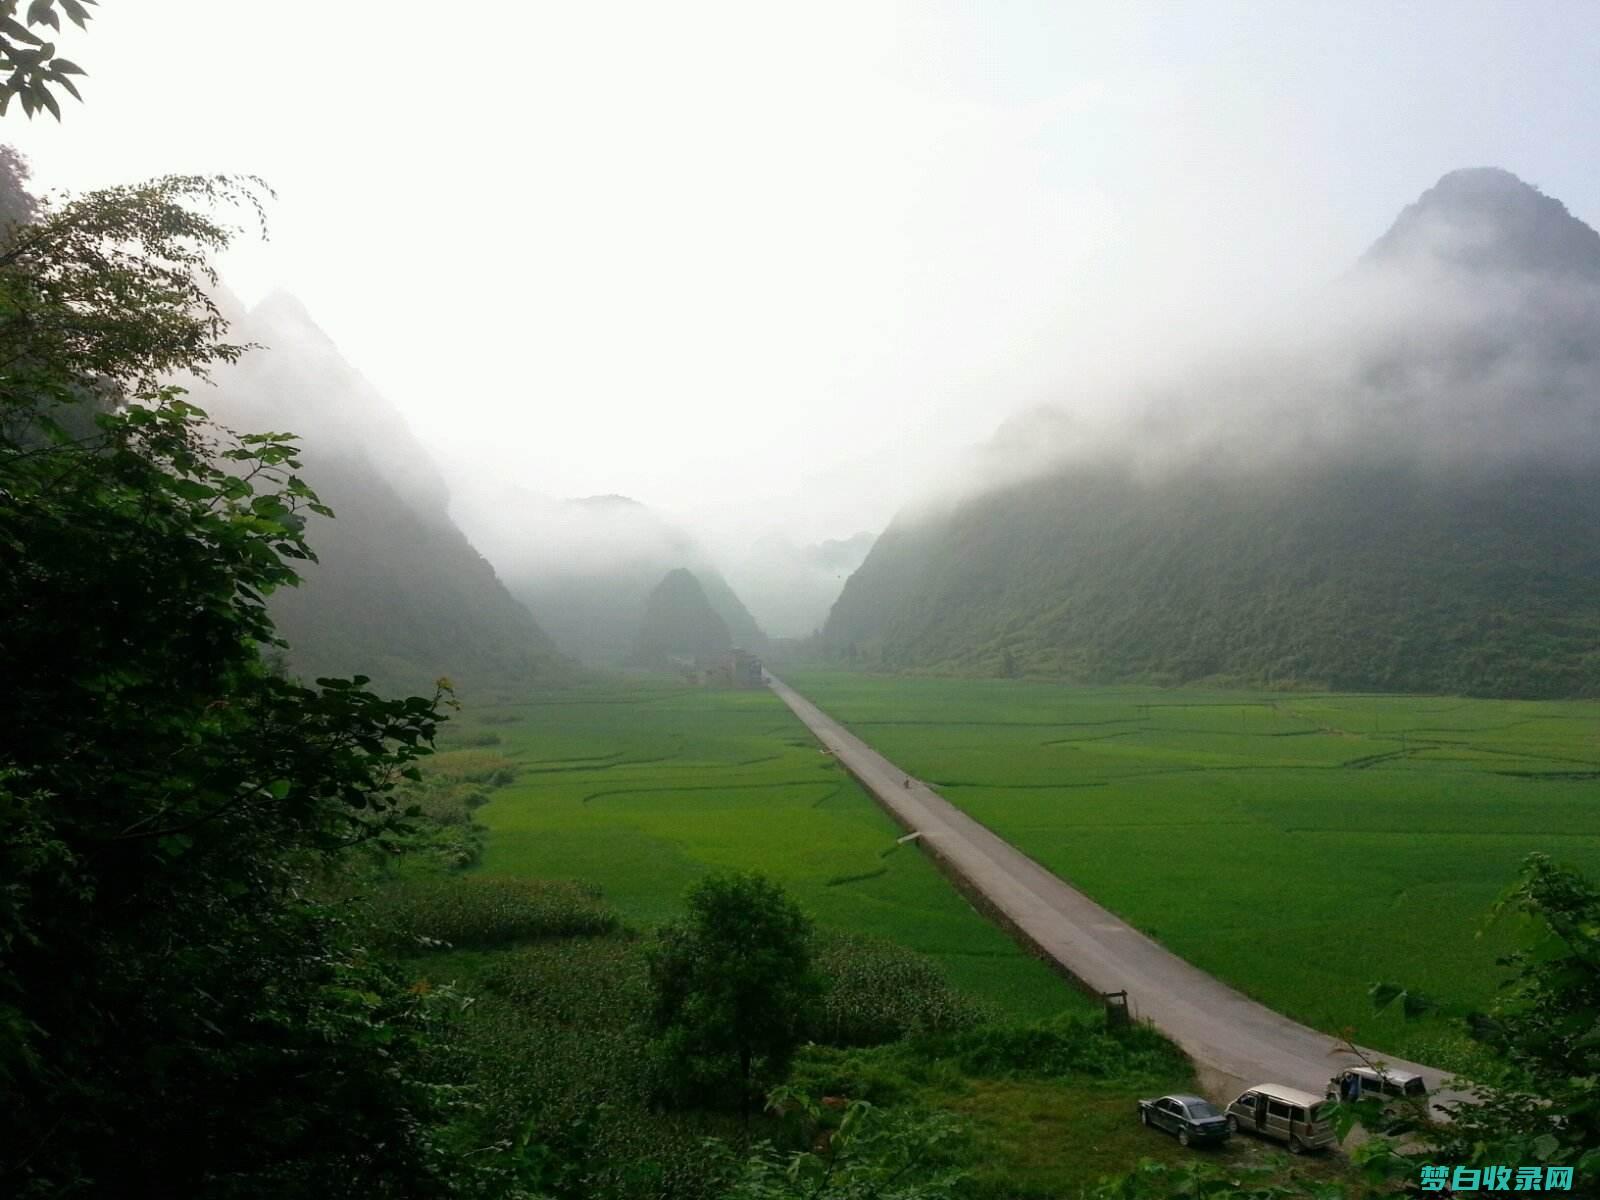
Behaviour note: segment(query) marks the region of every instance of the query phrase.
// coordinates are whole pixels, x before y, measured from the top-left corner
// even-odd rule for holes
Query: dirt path
[[[1339,1066],[1359,1060],[1337,1046],[1335,1038],[1288,1019],[1180,959],[1054,875],[922,784],[908,775],[776,677],[769,677],[772,689],[901,825],[920,834],[918,841],[1030,943],[1096,993],[1126,990],[1136,1017],[1149,1020],[1194,1059],[1204,1085],[1224,1102],[1246,1086],[1274,1081],[1321,1095]],[[1439,1088],[1446,1073],[1373,1051],[1372,1057],[1423,1076],[1431,1090]]]

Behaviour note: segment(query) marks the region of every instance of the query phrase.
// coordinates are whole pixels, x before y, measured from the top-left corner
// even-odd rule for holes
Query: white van
[[[1385,1102],[1405,1098],[1421,1100],[1428,1096],[1425,1081],[1414,1073],[1385,1068],[1381,1069],[1362,1065],[1345,1069],[1330,1080],[1326,1098],[1332,1100],[1342,1099],[1346,1101],[1376,1098]]]
[[[1336,1137],[1331,1124],[1324,1115],[1328,1106],[1324,1099],[1307,1092],[1277,1084],[1262,1084],[1247,1090],[1228,1106],[1227,1114],[1230,1130],[1251,1132],[1286,1142],[1291,1153],[1328,1149],[1335,1143]]]

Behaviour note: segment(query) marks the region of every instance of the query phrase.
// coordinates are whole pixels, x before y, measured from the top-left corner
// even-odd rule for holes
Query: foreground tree
[[[652,1018],[671,1088],[682,1100],[712,1105],[733,1092],[747,1124],[751,1099],[765,1083],[780,1082],[803,1036],[809,1009],[821,993],[810,959],[810,921],[778,885],[757,873],[707,876],[688,891],[686,917],[661,929],[650,956]]]
[[[337,910],[312,899],[311,877],[338,867],[347,848],[404,832],[393,789],[433,740],[441,697],[382,700],[354,680],[320,680],[309,689],[266,670],[260,652],[277,644],[264,602],[312,554],[303,537],[306,512],[327,512],[298,478],[293,439],[274,433],[237,437],[216,427],[165,378],[238,357],[206,292],[209,258],[234,232],[209,213],[218,200],[256,208],[260,188],[249,180],[177,177],[88,196],[12,230],[0,244],[0,740],[0,1097],[0,1195],[421,1196],[454,1190],[451,1161],[436,1138],[450,1093],[426,1071],[435,998],[415,993],[352,940]]]

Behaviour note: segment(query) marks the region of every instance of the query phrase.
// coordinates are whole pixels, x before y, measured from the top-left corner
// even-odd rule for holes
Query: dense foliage
[[[219,200],[254,206],[259,189],[247,180],[176,177],[90,195],[13,229],[0,251],[0,678],[0,1014],[0,1080],[9,1117],[0,1136],[0,1190],[9,1195],[158,1194],[237,1196],[425,1195],[454,1188],[434,1134],[447,1103],[425,1060],[435,999],[413,991],[354,942],[338,907],[310,899],[309,882],[338,865],[347,848],[404,833],[394,789],[434,738],[441,698],[379,699],[356,678],[302,686],[265,669],[259,649],[275,644],[265,597],[295,581],[294,564],[310,559],[303,514],[325,510],[298,476],[294,441],[276,433],[237,437],[215,427],[163,377],[238,357],[206,292],[207,258],[231,233],[209,213]]]
[[[960,1126],[947,1114],[925,1113],[910,1109],[883,1109],[861,1100],[835,1101],[831,1114],[823,1102],[802,1091],[780,1087],[769,1098],[770,1107],[801,1123],[810,1149],[783,1151],[766,1142],[745,1159],[726,1200],[940,1200],[957,1195],[966,1175],[959,1164]]]

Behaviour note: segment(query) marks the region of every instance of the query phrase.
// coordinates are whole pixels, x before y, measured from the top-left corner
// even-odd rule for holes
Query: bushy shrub
[[[414,805],[419,808],[421,817],[437,825],[444,826],[468,825],[472,823],[472,812],[488,801],[488,789],[476,784],[434,784],[429,780],[405,793],[404,800],[407,806]]]
[[[492,947],[516,941],[606,933],[617,927],[617,915],[601,902],[598,890],[573,882],[467,876],[403,881],[383,888],[373,900],[378,939],[392,950],[414,952],[440,943],[457,947]]]
[[[1189,1070],[1188,1062],[1174,1045],[1152,1029],[1141,1025],[1108,1030],[1100,1016],[1063,1016],[1027,1025],[987,1025],[947,1034],[933,1034],[916,1039],[912,1047],[918,1055],[954,1061],[965,1075],[993,1078],[1050,1078],[1071,1076],[1120,1079],[1165,1078]]]
[[[781,1150],[767,1143],[746,1151],[743,1167],[724,1200],[942,1200],[968,1194],[968,1173],[959,1166],[968,1142],[961,1127],[950,1114],[909,1107],[885,1109],[862,1100],[850,1100],[841,1110],[823,1098],[796,1088],[779,1088],[770,1096],[772,1106],[786,1111],[806,1132],[802,1149]]]
[[[429,759],[421,770],[426,780],[440,780],[450,783],[475,783],[493,786],[504,786],[515,781],[519,765],[515,760],[487,750],[471,749],[457,749],[436,754]]]
[[[814,1044],[798,1058],[790,1080],[792,1086],[822,1097],[865,1100],[881,1106],[898,1104],[913,1096],[922,1079],[916,1077],[927,1064],[924,1060],[912,1061],[905,1055],[883,1047],[842,1049]]]
[[[488,801],[492,789],[514,781],[515,771],[508,758],[464,751],[438,755],[443,766],[429,765],[417,780],[405,782],[396,792],[398,806],[410,814],[407,819],[415,831],[408,844],[410,852],[457,869],[475,865],[481,857],[485,829],[473,819],[473,812]]]
[[[949,1032],[971,1028],[984,1021],[986,1010],[951,987],[936,964],[927,957],[893,943],[874,938],[824,931],[813,936],[813,959],[827,989],[807,1029],[812,1040],[835,1046],[861,1046],[883,1044],[911,1034]]]

